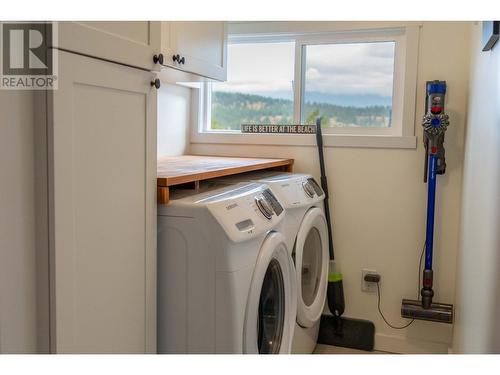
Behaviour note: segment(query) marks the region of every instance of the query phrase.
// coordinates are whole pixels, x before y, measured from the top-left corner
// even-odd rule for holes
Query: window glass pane
[[[229,44],[227,61],[228,69],[228,82],[212,83],[211,104],[211,115],[210,130],[240,130],[241,123],[284,124],[293,123],[293,99],[294,51],[295,45],[293,41],[272,43],[249,43]]]
[[[301,122],[306,123],[315,123],[316,117],[321,116],[323,127],[366,127],[387,128],[391,127],[395,42],[367,42],[363,43],[350,43],[309,45],[302,47],[305,55],[303,97],[301,107]]]

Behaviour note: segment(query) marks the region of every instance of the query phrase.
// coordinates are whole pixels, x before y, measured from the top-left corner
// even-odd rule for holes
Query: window
[[[255,123],[288,124],[293,123],[293,96],[294,54],[295,44],[291,42],[263,42],[259,43],[234,43],[228,45],[228,81],[223,83],[211,83],[210,120],[207,124],[209,131],[226,130],[239,131],[241,123]]]
[[[380,145],[390,147],[415,147],[416,141],[413,131],[416,83],[416,65],[418,46],[418,27],[403,27],[399,28],[360,31],[292,34],[292,33],[230,35],[227,54],[228,82],[203,84],[200,91],[199,126],[197,134],[219,134],[236,135],[240,133],[241,124],[313,124],[321,116],[323,133],[327,135],[358,136],[350,139],[346,137],[327,140],[325,145],[365,145],[371,147],[375,135]],[[311,135],[293,135],[288,144],[311,144]],[[286,135],[272,134],[273,139],[259,138],[259,143],[278,143],[275,137],[280,137],[280,145]],[[245,133],[246,140],[240,143],[247,143],[251,136]],[[405,138],[402,143],[395,138]]]
[[[303,82],[304,86],[301,105],[301,123],[314,123],[319,115],[322,119],[323,127],[331,128],[360,127],[391,128],[391,122],[395,42],[368,42],[366,43],[340,43],[307,45],[303,46],[304,76]]]

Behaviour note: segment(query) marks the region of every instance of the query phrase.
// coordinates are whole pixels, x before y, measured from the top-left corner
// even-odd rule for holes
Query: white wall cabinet
[[[97,22],[58,22],[58,36],[55,47],[64,50],[149,70],[160,70],[161,65],[168,68],[173,68],[179,71],[189,73],[187,80],[212,80],[225,81],[227,77],[226,55],[227,47],[227,22],[219,21],[192,22],[176,21],[155,22],[149,21],[119,22],[95,21]],[[152,57],[161,55],[161,63]]]
[[[51,351],[58,353],[156,353],[156,163],[156,89],[150,85],[154,73],[70,53],[59,51],[59,89],[48,93],[49,207],[51,291]]]
[[[58,48],[90,56],[113,61],[149,70],[157,69],[153,61],[153,56],[160,51],[161,22],[147,21],[119,22],[115,21],[98,21],[94,22],[58,22],[58,39],[56,43]]]
[[[200,76],[206,79],[225,81],[227,77],[227,27],[226,22],[218,21],[196,22],[172,22],[161,22],[161,49],[163,56],[163,64],[170,67]]]

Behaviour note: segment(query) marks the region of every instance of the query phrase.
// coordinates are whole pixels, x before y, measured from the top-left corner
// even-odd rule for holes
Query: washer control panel
[[[311,175],[301,174],[281,174],[262,179],[260,181],[269,185],[272,191],[279,201],[283,204],[285,208],[290,208],[303,206],[318,202],[324,199],[325,195],[323,190]]]
[[[223,228],[230,239],[235,242],[240,242],[274,229],[284,216],[284,208],[266,184],[258,183],[250,183],[243,186],[235,187],[218,195],[216,194],[206,199],[197,202],[206,204],[207,209]]]

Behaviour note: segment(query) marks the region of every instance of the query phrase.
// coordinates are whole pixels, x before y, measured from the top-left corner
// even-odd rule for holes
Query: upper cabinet
[[[174,75],[188,81],[212,80],[225,81],[227,76],[226,56],[227,44],[227,23],[222,21],[188,22],[173,21],[161,22],[141,21],[131,22],[103,22],[96,22],[58,22],[58,37],[55,47],[68,51],[148,70],[165,71],[165,76],[173,70]]]
[[[153,61],[153,55],[159,52],[161,44],[161,22],[141,21],[128,22],[116,21],[105,22],[99,21],[97,22],[58,22],[58,39],[56,47],[69,51],[89,56],[108,60],[148,70],[157,69]]]
[[[227,39],[227,29],[226,22],[218,21],[194,22],[172,22],[161,22],[161,50],[163,65],[196,75],[201,79],[225,81],[227,77],[226,53]]]

